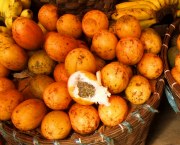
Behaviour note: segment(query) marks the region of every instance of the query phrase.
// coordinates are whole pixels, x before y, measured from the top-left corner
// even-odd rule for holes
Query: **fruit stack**
[[[37,16],[21,15],[19,14],[12,23],[11,27],[7,27],[5,22],[3,27],[5,31],[0,32],[0,112],[0,132],[9,144],[63,144],[67,145],[76,144],[97,144],[138,145],[145,141],[148,131],[149,126],[159,104],[163,90],[164,82],[162,78],[163,68],[163,61],[159,55],[162,45],[162,41],[160,35],[152,28],[142,28],[139,21],[135,16],[126,14],[118,18],[112,28],[107,15],[101,10],[94,9],[86,12],[81,19],[77,15],[68,13],[59,15],[57,5],[48,3],[43,5],[38,11]],[[34,21],[34,17],[38,17],[38,21]]]

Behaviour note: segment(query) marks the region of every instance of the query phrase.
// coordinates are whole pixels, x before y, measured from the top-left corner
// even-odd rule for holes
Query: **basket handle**
[[[165,88],[165,93],[169,103],[173,109],[176,113],[179,113],[180,111],[176,103],[176,101],[175,101],[171,91],[169,87],[169,86],[166,85]]]

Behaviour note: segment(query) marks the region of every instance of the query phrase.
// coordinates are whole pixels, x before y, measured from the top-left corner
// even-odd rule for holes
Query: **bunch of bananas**
[[[132,15],[136,17],[139,20],[142,27],[143,28],[149,27],[154,24],[158,23],[160,21],[157,15],[158,15],[158,13],[162,12],[162,8],[164,12],[165,11],[170,8],[172,8],[173,9],[174,17],[180,17],[180,0],[129,0],[129,1],[116,4],[116,9],[114,13],[111,16],[112,19],[115,20],[119,19],[122,16],[126,14]]]
[[[15,19],[22,14],[22,15],[26,16],[30,16],[29,15],[30,12],[32,16],[32,13],[29,8],[30,8],[31,2],[31,0],[0,0],[0,21],[4,22],[6,26],[6,28],[10,29],[13,21]],[[1,26],[0,28],[2,29],[6,29],[5,28]]]

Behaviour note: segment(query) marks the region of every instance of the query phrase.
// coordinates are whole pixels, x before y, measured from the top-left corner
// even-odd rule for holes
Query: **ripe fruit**
[[[175,57],[175,66],[179,72],[180,70],[180,54],[178,53]]]
[[[101,11],[97,10],[92,10],[88,11],[83,17],[82,20],[82,28],[84,33],[87,37],[92,38],[95,33],[102,29],[108,29],[109,23],[109,21],[107,15]]]
[[[141,28],[138,18],[137,20],[134,16],[130,15],[124,15],[118,19],[115,24],[115,32],[117,36],[121,39],[121,38],[130,37],[134,37],[139,38],[141,34]]]
[[[15,108],[12,113],[11,119],[14,126],[18,129],[22,131],[26,131],[31,130],[37,128],[40,124],[42,120],[46,113],[47,109],[47,108],[43,101],[39,99],[29,99],[22,102],[17,106]]]
[[[65,14],[61,15],[57,21],[56,25],[58,33],[62,34],[63,35],[67,35],[75,38],[79,38],[82,34],[82,26],[81,21],[78,16],[77,16],[73,14]]]
[[[87,50],[89,49],[81,48],[77,48],[75,49],[74,49],[68,53],[65,59],[65,68],[68,74],[69,75],[70,75],[77,71],[81,70],[88,71],[94,73],[96,72],[96,61],[94,56],[91,51]]]
[[[145,51],[148,52],[154,53],[157,54],[160,52],[162,44],[162,41],[160,36],[158,32],[154,31],[156,30],[152,28],[145,28],[147,29],[143,29],[141,33],[140,39],[144,46]]]
[[[75,48],[77,48],[78,44],[76,39],[72,37],[65,35],[67,36],[63,35],[59,34],[61,33],[55,32],[48,32],[46,35],[45,41],[44,44],[44,48],[46,52],[49,56],[52,59],[59,62],[64,62],[67,54],[72,50]]]
[[[144,48],[142,43],[138,38],[132,37],[125,37],[127,38],[123,38],[118,41],[116,48],[116,55],[118,60],[124,64],[129,65],[134,65],[138,63],[142,57],[144,52]]]
[[[125,94],[127,99],[133,104],[142,104],[146,102],[149,98],[151,94],[151,86],[147,78],[144,77],[140,75],[134,75],[130,80],[128,85],[125,90]]]
[[[51,31],[55,31],[56,29],[56,24],[59,17],[58,12],[58,7],[56,5],[52,4],[48,4],[50,3],[46,4],[45,4],[39,9],[38,14],[38,19],[40,23],[44,26],[46,30]]]
[[[35,21],[31,19],[24,17],[19,17],[13,22],[12,27],[12,35],[17,44],[23,48],[29,50],[33,50],[41,48],[41,46],[43,42],[44,37],[43,33],[41,29]]]
[[[69,77],[69,76],[65,68],[65,67],[64,63],[58,63],[55,67],[53,73],[53,74],[55,81],[59,82],[57,81],[63,81],[67,82]]]
[[[163,64],[162,60],[157,54],[149,53],[144,53],[143,57],[142,58],[138,63],[137,65],[137,69],[141,75],[142,75],[149,79],[155,79],[157,78],[162,74],[163,70]]]
[[[36,75],[33,77],[32,78],[29,83],[30,87],[30,91],[32,92],[33,96],[37,97],[38,98],[43,99],[43,93],[46,87],[50,84],[54,82],[53,78],[47,75],[39,74],[40,75]]]
[[[116,94],[121,92],[127,87],[129,80],[129,72],[125,66],[125,65],[117,61],[113,62],[111,62],[103,67],[101,71],[101,77],[102,85],[108,88],[108,89],[112,94]]]
[[[111,126],[115,126],[121,123],[126,118],[128,111],[128,106],[126,101],[121,96],[117,96],[113,95],[114,96],[109,97],[109,101],[110,105],[106,106],[107,105],[101,105],[101,103],[98,107],[98,111],[100,118],[104,125]]]
[[[50,112],[44,116],[44,117],[41,124],[41,134],[47,139],[54,140],[58,139],[62,139],[66,138],[69,134],[71,130],[71,125],[70,120],[68,114],[62,111],[52,111]]]
[[[96,108],[90,105],[81,105],[77,103],[76,103],[72,105],[69,111],[69,115],[73,130],[78,133],[83,134],[89,134],[94,132],[98,127],[100,122],[100,117],[99,119],[98,111],[95,109]]]
[[[50,108],[54,110],[63,110],[68,109],[68,108],[70,104],[72,99],[70,95],[69,94],[67,86],[67,83],[63,81],[59,81],[61,82],[54,82],[48,85],[45,89],[43,95],[43,99],[46,105]]]
[[[10,70],[8,69],[0,63],[0,77],[6,77],[10,74]]]
[[[105,60],[111,60],[115,58],[116,56],[116,46],[118,42],[118,40],[114,33],[107,31],[109,30],[101,30],[94,34],[94,35],[92,39],[91,47],[91,51],[97,55],[101,58]]]
[[[13,81],[10,79],[6,77],[0,77],[0,92],[9,90],[10,89],[15,89],[15,85]]]
[[[0,93],[0,113],[1,111],[0,116],[0,120],[5,120],[3,121],[10,120],[11,118],[11,116],[13,111],[18,104],[22,102],[24,98],[23,96],[18,90],[14,89],[8,89],[8,90],[1,92]]]
[[[171,69],[171,74],[177,83],[180,84],[180,73],[177,68],[176,66]]]
[[[48,75],[52,73],[54,69],[55,65],[55,61],[49,57],[47,53],[43,50],[39,50],[33,53],[35,54],[32,54],[32,57],[31,55],[28,61],[28,68],[32,73],[37,74],[44,74]]]
[[[105,104],[109,104],[108,99],[108,98],[110,95],[110,94],[106,88],[102,86],[100,80],[98,80],[94,74],[86,71],[77,71],[71,75],[68,80],[68,90],[70,95],[74,101],[80,104],[85,105],[90,105],[94,103]]]

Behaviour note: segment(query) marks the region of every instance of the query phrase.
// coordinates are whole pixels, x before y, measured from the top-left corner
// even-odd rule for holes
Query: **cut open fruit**
[[[68,80],[68,90],[70,95],[74,101],[82,105],[90,105],[96,103],[100,104],[109,105],[109,101],[108,98],[111,95],[107,88],[101,85],[100,72],[97,72],[97,75],[87,71],[77,71],[71,75]]]

